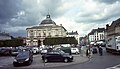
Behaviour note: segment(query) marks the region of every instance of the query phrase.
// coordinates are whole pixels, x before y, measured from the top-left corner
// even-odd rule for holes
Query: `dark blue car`
[[[13,66],[24,65],[25,64],[26,65],[30,65],[31,64],[33,60],[33,56],[32,52],[28,51],[23,51],[19,53],[15,58],[13,62]]]

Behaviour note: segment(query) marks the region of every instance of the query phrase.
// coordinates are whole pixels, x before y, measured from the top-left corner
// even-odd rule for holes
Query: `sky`
[[[28,28],[34,26],[38,26],[41,22],[41,21],[45,19],[45,18],[48,13],[50,14],[53,21],[58,25],[62,24],[66,29],[69,32],[74,31],[78,31],[78,32],[81,38],[82,37],[86,35],[93,29],[101,28],[106,27],[106,24],[108,24],[110,25],[111,23],[119,18],[120,18],[120,0],[0,0],[0,31],[9,33],[14,37],[22,36],[26,37],[27,35],[26,28]]]

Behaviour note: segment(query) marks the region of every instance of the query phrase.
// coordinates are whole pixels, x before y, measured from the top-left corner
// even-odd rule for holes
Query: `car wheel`
[[[17,64],[13,64],[14,68],[15,67],[19,66]]]
[[[31,63],[30,59],[26,65],[30,65]]]
[[[44,62],[47,63],[49,61],[46,59],[44,59]]]
[[[64,62],[68,62],[68,59],[66,58],[65,57]]]

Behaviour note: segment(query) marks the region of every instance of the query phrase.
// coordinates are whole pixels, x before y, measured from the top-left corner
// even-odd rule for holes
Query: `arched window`
[[[39,33],[39,37],[41,37],[41,33]]]
[[[43,33],[43,37],[46,37],[46,33],[44,31]]]

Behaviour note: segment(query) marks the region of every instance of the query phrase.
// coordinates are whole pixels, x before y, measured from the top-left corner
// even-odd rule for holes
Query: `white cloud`
[[[44,8],[47,3],[51,11],[51,13],[54,19],[53,19],[59,26],[59,24],[63,24],[64,27],[69,31],[78,31],[78,32],[80,35],[81,36],[87,35],[92,29],[100,27],[105,27],[106,23],[110,22],[112,21],[108,21],[112,19],[110,18],[113,18],[116,13],[117,15],[119,11],[118,9],[120,4],[118,3],[120,2],[113,3],[115,4],[110,4],[108,5],[104,3],[95,2],[94,0],[79,0],[73,1],[69,0],[65,1],[67,0],[59,1],[62,3],[58,3],[60,4],[55,6],[57,6],[55,10],[54,7],[55,9],[54,5],[50,5],[52,4],[51,1],[46,1],[48,2],[41,0],[43,6],[44,4],[44,7],[42,8],[46,9]],[[63,15],[56,17],[58,18],[54,18],[58,15],[61,14]],[[80,22],[76,22],[77,19]],[[39,0],[38,3],[40,4]],[[117,10],[114,12],[112,11]],[[51,4],[48,4],[49,2]],[[40,6],[39,8],[41,8]],[[54,10],[56,11],[53,11]],[[56,13],[58,14],[55,14]]]
[[[118,0],[114,1],[110,0],[110,3],[109,0],[106,1],[102,0],[68,0],[22,0],[21,9],[22,10],[15,12],[17,13],[15,17],[8,18],[10,19],[10,20],[6,22],[6,20],[2,19],[0,19],[0,21],[3,20],[5,21],[1,22],[2,23],[1,27],[5,29],[9,29],[13,32],[17,32],[20,30],[24,30],[24,32],[26,31],[25,28],[27,28],[29,26],[31,26],[38,25],[40,21],[42,21],[44,19],[48,12],[51,14],[51,18],[55,21],[57,25],[61,24],[69,31],[78,31],[81,37],[82,36],[87,35],[92,29],[100,27],[105,27],[105,26],[108,22],[109,24],[114,20],[118,19],[120,16],[119,12],[120,10],[120,2]],[[7,23],[7,25],[2,26],[4,23],[3,22]],[[16,28],[16,30],[14,31],[13,30]],[[11,1],[10,5],[12,3]],[[13,8],[14,9],[17,7]],[[7,10],[10,11],[12,10]],[[23,26],[24,28],[22,28]]]

